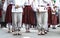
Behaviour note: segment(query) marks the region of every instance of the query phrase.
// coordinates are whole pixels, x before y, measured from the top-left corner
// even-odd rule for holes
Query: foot
[[[50,28],[50,25],[48,25],[48,28]]]
[[[46,31],[49,32],[49,30]]]
[[[41,35],[45,35],[45,31],[44,33],[43,31]]]
[[[42,33],[43,32],[39,32],[38,35],[41,35]]]
[[[18,33],[18,35],[21,35],[21,33]]]
[[[43,31],[46,33],[44,34],[47,34],[47,30]]]
[[[14,30],[11,31],[14,32]]]
[[[20,29],[17,30],[20,31]]]
[[[17,33],[12,34],[15,35],[17,35]]]
[[[56,29],[54,26],[52,29]]]
[[[9,30],[8,33],[11,33]]]
[[[29,33],[31,31],[28,30],[25,32]]]
[[[60,25],[58,26],[56,27],[60,27]]]

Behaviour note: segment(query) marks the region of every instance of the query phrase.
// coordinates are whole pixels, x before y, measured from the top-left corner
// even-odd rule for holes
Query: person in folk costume
[[[47,4],[45,0],[38,0],[38,10],[37,8],[38,12],[37,17],[37,22],[38,26],[37,24],[38,30],[38,35],[45,35],[47,33],[48,27],[48,15],[46,7]]]
[[[6,11],[5,20],[6,24],[7,22],[8,28],[8,33],[10,33],[10,28],[12,21],[12,14],[11,9],[12,11],[13,0],[5,0],[5,4],[7,4],[3,6],[4,11]]]
[[[7,12],[3,10],[5,10],[4,7],[6,4],[5,5],[5,0],[2,0],[2,10],[3,8],[2,13],[2,20],[1,25],[2,27],[6,27],[5,17],[6,13]]]
[[[2,19],[2,7],[3,3],[2,5],[2,0],[0,0],[0,24],[2,21],[1,22]]]
[[[37,25],[37,18],[36,14],[38,6],[38,4],[37,0],[33,0],[31,7],[32,7],[34,13],[35,19],[35,25],[33,25],[34,29]]]
[[[48,28],[50,28],[50,26],[52,23],[52,11],[50,10],[52,10],[49,4],[47,4],[48,8],[47,6],[48,14]]]
[[[25,24],[26,30],[26,32],[31,32],[29,30],[30,26],[35,24],[35,17],[32,7],[31,8],[32,2],[34,0],[25,0],[26,2],[25,1],[25,6],[23,14],[23,22],[21,23]]]
[[[2,12],[2,1],[0,1],[0,21],[1,23]]]
[[[55,29],[57,28],[55,27],[58,23],[57,22],[57,10],[58,12],[57,6],[53,5],[52,14],[52,28]]]
[[[52,3],[53,3],[52,14],[52,29],[56,29],[56,27],[54,27],[58,24],[57,21],[57,14],[56,16],[57,11],[56,0],[53,0]]]
[[[56,0],[56,5],[58,9],[58,19],[57,17],[58,21],[57,19],[58,25],[59,28],[60,26],[60,0]]]
[[[20,35],[22,33],[20,33],[22,22],[23,9],[25,2],[24,0],[15,0],[15,5],[12,6],[12,32],[13,30],[15,33],[13,34],[16,35]],[[15,32],[15,31],[19,31],[17,32]]]
[[[47,0],[47,5],[48,17],[48,28],[50,28],[50,26],[52,23],[52,5],[53,5],[51,0]]]

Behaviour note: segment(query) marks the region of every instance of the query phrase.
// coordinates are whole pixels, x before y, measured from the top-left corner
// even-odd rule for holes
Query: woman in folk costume
[[[46,0],[47,6],[48,18],[48,28],[50,28],[50,26],[52,23],[52,11],[53,5],[51,0]],[[49,32],[49,29],[48,30]]]
[[[4,7],[6,4],[5,4],[5,0],[2,0],[2,8],[3,10],[2,10],[2,22],[1,22],[1,25],[2,27],[6,27],[5,16],[6,15],[6,11],[4,11]],[[4,4],[5,4],[5,5]]]
[[[38,4],[37,0],[33,0],[31,7],[32,7],[34,14],[35,18],[34,16],[35,21],[34,19],[35,23],[33,26],[34,27],[38,26],[37,25],[37,19],[36,14],[38,6]]]
[[[57,14],[56,16],[57,11],[56,0],[53,0],[52,3],[53,4],[52,8],[53,6],[52,11],[52,28],[55,29],[57,28],[55,27],[58,23],[57,22]]]
[[[23,14],[23,7],[24,7],[25,0],[15,0],[15,5],[12,6],[12,31],[14,31],[15,32],[14,35],[17,35],[17,34],[20,35],[21,33],[20,33],[20,30],[21,30],[21,25],[22,25],[22,14]],[[16,32],[15,31],[16,31]],[[17,32],[18,31],[18,32]]]
[[[0,19],[2,16],[2,1],[0,1]]]
[[[25,6],[23,14],[23,22],[21,23],[24,23],[26,27],[26,32],[31,32],[29,30],[30,26],[35,24],[35,17],[32,7],[31,8],[32,2],[34,0],[25,0],[26,2],[25,1]]]
[[[2,5],[3,5],[1,0],[0,1],[0,24],[2,21],[1,22],[2,19]]]
[[[46,7],[47,4],[45,0],[38,0],[38,9],[37,18],[37,22],[38,26],[37,24],[38,30],[38,35],[45,35],[47,33],[48,27],[48,15]]]
[[[56,0],[56,4],[55,5],[57,6],[58,10],[58,19],[57,17],[58,21],[57,19],[58,25],[59,28],[60,26],[60,0]]]
[[[12,11],[13,0],[5,0],[5,4],[7,4],[2,8],[6,8],[4,10],[6,11],[5,22],[7,23],[8,27],[8,32],[10,32],[10,26],[12,22],[12,14],[11,9]]]
[[[57,28],[55,27],[58,23],[57,22],[57,13],[58,9],[57,11],[57,6],[53,6],[52,17],[52,28],[55,29]]]
[[[51,0],[47,0],[47,4],[48,16],[48,28],[50,28],[50,26],[52,23],[52,7],[53,5]]]
[[[47,4],[48,8],[47,6],[48,12],[48,28],[50,28],[50,26],[52,23],[52,10],[49,4]]]

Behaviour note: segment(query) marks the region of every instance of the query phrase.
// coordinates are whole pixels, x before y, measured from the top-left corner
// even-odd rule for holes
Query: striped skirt
[[[9,4],[6,11],[5,22],[8,23],[12,23],[12,11],[11,13],[12,8],[12,4]]]
[[[32,6],[25,6],[25,8],[23,10],[23,16],[22,23],[27,24],[35,25],[36,23],[35,13],[31,7]]]

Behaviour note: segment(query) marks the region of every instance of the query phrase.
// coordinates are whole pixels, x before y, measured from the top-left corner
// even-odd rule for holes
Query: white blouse
[[[47,10],[46,9],[47,3],[43,2],[46,0],[42,1],[44,0],[38,0],[38,6],[39,4],[38,8],[40,12],[46,12]]]
[[[42,0],[38,0],[38,3],[41,7],[41,5],[46,6],[46,3]]]
[[[25,0],[15,0],[15,6],[12,6],[12,12],[18,12],[16,13],[20,12],[23,12],[23,8],[22,7],[24,6],[25,2]],[[15,9],[16,4],[17,6],[18,4],[19,8]]]
[[[25,1],[25,5],[32,5],[33,0],[28,0],[30,1],[26,0]]]
[[[36,0],[34,2],[33,0],[32,7],[34,11],[37,11],[38,7],[38,1]]]
[[[5,0],[3,7],[3,10],[6,11],[8,5],[10,4],[14,4],[14,0]]]
[[[25,1],[26,0],[15,0],[15,5],[22,6],[24,5]]]

